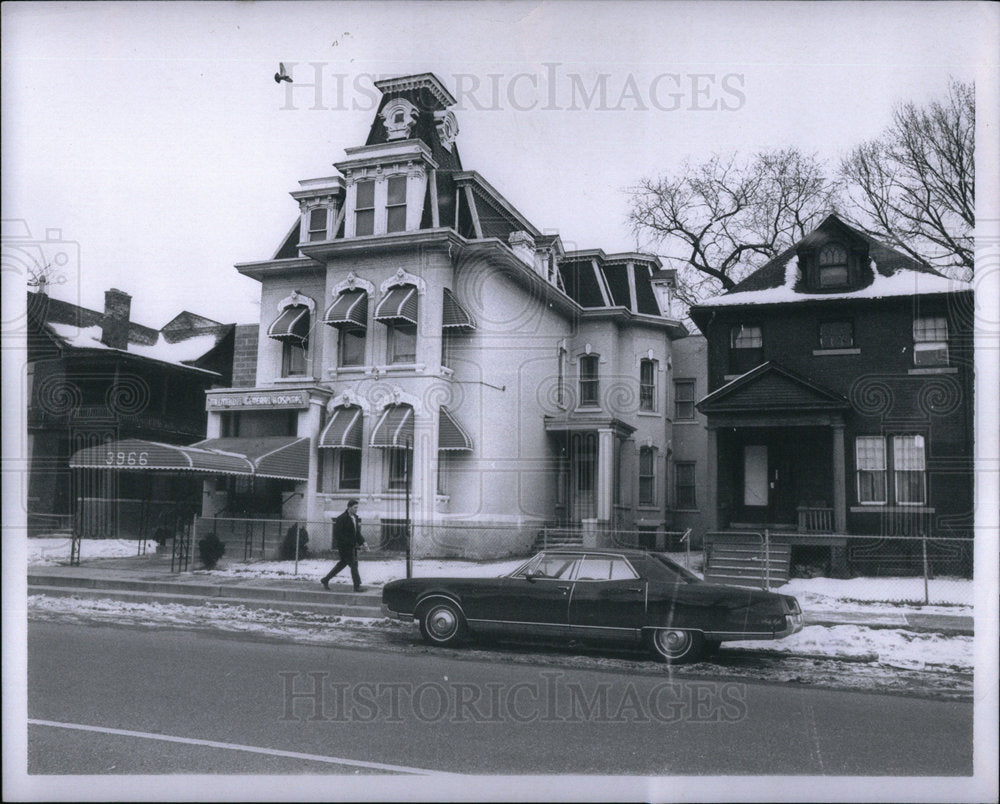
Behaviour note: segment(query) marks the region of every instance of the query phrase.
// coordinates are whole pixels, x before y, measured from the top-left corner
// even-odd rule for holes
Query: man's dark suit
[[[333,521],[333,539],[337,546],[340,560],[327,575],[320,581],[325,585],[333,577],[346,567],[350,567],[355,591],[360,589],[361,581],[358,568],[357,549],[365,541],[360,532],[360,520],[346,510]]]

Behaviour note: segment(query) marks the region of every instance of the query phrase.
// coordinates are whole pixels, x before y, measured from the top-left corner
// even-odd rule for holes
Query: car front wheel
[[[695,662],[702,656],[705,644],[704,637],[700,632],[680,629],[660,628],[650,632],[650,643],[655,657],[671,664],[679,664]]]
[[[463,614],[456,604],[448,600],[432,601],[423,608],[419,616],[419,625],[421,634],[425,641],[440,646],[452,646],[462,641],[466,632],[466,625]]]

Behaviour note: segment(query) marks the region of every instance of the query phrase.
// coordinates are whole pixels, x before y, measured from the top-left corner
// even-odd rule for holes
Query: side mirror
[[[541,574],[534,571],[530,571],[524,574],[524,578],[529,582],[534,583],[536,578]]]

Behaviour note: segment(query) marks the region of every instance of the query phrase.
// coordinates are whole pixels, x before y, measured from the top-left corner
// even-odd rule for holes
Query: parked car
[[[470,633],[511,637],[549,637],[604,641],[636,645],[645,643],[657,659],[673,663],[693,662],[724,640],[780,639],[802,629],[802,613],[797,600],[791,596],[754,589],[710,584],[662,554],[633,550],[559,548],[542,551],[509,574],[496,578],[416,578],[392,581],[384,586],[382,601],[383,614],[403,621],[417,620],[423,639],[441,647],[458,644]]]

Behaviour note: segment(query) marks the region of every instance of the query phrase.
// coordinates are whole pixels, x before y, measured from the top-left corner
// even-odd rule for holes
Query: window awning
[[[346,290],[339,294],[327,310],[324,317],[324,323],[331,326],[355,329],[367,329],[368,295],[366,291],[362,289],[355,290]]]
[[[253,465],[253,476],[298,481],[307,481],[310,461],[309,437],[270,436],[254,438],[242,437],[209,439],[192,445],[192,447],[236,454],[244,457]]]
[[[473,446],[471,438],[457,422],[446,408],[441,407],[439,411],[439,422],[438,451],[473,451]]]
[[[373,430],[370,443],[371,447],[384,448],[412,448],[414,436],[413,409],[407,405],[391,405],[386,407]]]
[[[362,449],[362,411],[360,407],[338,407],[333,410],[331,418],[322,432],[318,446],[323,448]]]
[[[307,341],[310,327],[310,317],[309,308],[303,305],[296,305],[285,308],[270,326],[268,330],[268,336],[277,340],[291,342],[303,347]]]
[[[417,325],[418,300],[417,289],[412,285],[400,285],[392,288],[379,303],[375,312],[375,319],[384,322],[402,321]]]
[[[472,317],[460,304],[449,289],[445,288],[443,302],[443,328],[475,329],[476,325],[475,321]]]
[[[139,439],[125,439],[79,450],[70,458],[69,467],[79,469],[97,469],[121,471],[192,471],[223,475],[253,476],[300,481],[307,480],[309,464],[309,439],[294,437],[262,437],[258,438],[227,438],[209,439],[187,446],[173,445]]]

